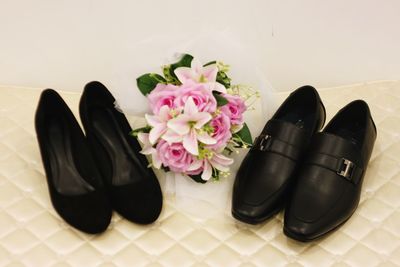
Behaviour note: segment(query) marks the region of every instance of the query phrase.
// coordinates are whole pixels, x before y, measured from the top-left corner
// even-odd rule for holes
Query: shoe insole
[[[55,119],[49,123],[48,134],[48,140],[49,144],[48,148],[50,164],[55,188],[59,193],[67,195],[78,195],[87,193],[95,190],[92,186],[83,179],[76,166],[73,155],[71,139],[72,135],[68,126],[65,126],[63,122]]]
[[[95,131],[95,135],[109,155],[112,166],[112,172],[111,183],[114,185],[122,185],[131,183],[140,180],[144,174],[140,162],[135,155],[134,149],[131,146],[126,139],[128,134],[123,131],[116,118],[112,110],[103,108],[93,109],[90,115]]]

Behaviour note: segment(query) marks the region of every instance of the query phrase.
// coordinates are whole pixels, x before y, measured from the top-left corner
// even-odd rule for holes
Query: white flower
[[[149,137],[149,141],[152,145],[156,143],[159,138],[165,133],[167,132],[167,123],[171,118],[170,112],[170,108],[166,105],[165,105],[161,107],[158,115],[151,115],[145,114],[145,116],[147,123],[153,128],[150,130]]]
[[[152,161],[153,166],[158,169],[161,167],[161,161],[156,150],[152,145],[149,139],[149,135],[150,134],[141,132],[139,133],[138,134],[138,139],[143,145],[143,149],[139,152],[145,155],[151,155]]]

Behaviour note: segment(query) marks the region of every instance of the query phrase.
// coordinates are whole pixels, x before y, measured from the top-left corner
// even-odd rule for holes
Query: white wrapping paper
[[[274,90],[266,78],[266,74],[260,73],[255,61],[256,55],[252,54],[251,48],[246,46],[233,35],[226,31],[225,32],[201,34],[186,42],[180,41],[170,47],[169,51],[166,51],[164,59],[140,73],[135,77],[148,72],[161,72],[159,66],[175,62],[181,53],[189,53],[204,63],[214,60],[222,61],[231,66],[229,75],[232,79],[232,84],[239,84],[248,85],[260,91],[261,96],[245,114],[245,120],[249,127],[253,137],[257,136],[265,123],[270,117],[275,109]],[[156,170],[156,174],[160,181],[165,197],[172,197],[176,201],[175,206],[188,214],[201,218],[208,218],[216,216],[222,216],[230,212],[230,205],[232,188],[235,175],[243,158],[248,150],[243,148],[239,153],[231,155],[235,161],[231,167],[231,175],[222,178],[218,181],[210,181],[205,184],[199,184],[188,178],[183,176]],[[145,124],[143,116],[148,110],[146,98],[140,95],[134,82],[131,83],[132,90],[137,90],[134,94],[114,90],[121,106],[127,115],[133,127],[139,127]],[[146,67],[150,62],[143,62]],[[131,80],[132,76],[125,80]],[[143,70],[143,65],[139,68]],[[121,78],[121,73],[117,76]]]

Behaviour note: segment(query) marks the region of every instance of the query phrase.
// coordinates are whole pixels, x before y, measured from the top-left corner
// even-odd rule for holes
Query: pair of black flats
[[[274,115],[266,124],[261,134],[256,139],[253,146],[242,163],[235,179],[232,203],[232,215],[237,219],[246,223],[255,224],[263,222],[285,208],[284,223],[284,235],[299,241],[310,241],[323,236],[343,224],[355,211],[359,203],[361,188],[368,163],[370,159],[377,132],[367,103],[361,100],[356,100],[348,104],[337,113],[322,131],[321,130],[325,122],[325,109],[317,91],[312,86],[305,86],[296,90],[287,98]]]
[[[162,195],[159,183],[153,172],[148,166],[147,159],[139,153],[141,149],[137,140],[129,135],[132,130],[124,114],[114,108],[115,99],[103,84],[96,82],[91,82],[85,86],[80,102],[80,116],[86,135],[84,134],[72,112],[58,93],[51,89],[47,89],[42,92],[37,109],[35,121],[36,131],[52,204],[60,216],[69,224],[82,231],[93,234],[105,231],[110,223],[113,209],[130,221],[141,224],[148,224],[154,222],[159,216],[162,206]]]

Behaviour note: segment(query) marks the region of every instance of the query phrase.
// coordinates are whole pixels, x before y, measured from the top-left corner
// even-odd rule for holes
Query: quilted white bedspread
[[[40,89],[0,87],[0,266],[208,266],[304,266],[400,266],[400,91],[400,81],[384,81],[319,90],[327,109],[328,120],[344,105],[354,99],[361,98],[369,103],[378,128],[378,137],[365,180],[359,208],[349,221],[338,230],[323,239],[307,244],[299,243],[286,238],[282,232],[282,213],[262,225],[251,226],[236,222],[228,213],[217,218],[201,219],[179,212],[172,197],[166,197],[162,214],[157,222],[149,226],[141,226],[128,222],[115,214],[109,230],[102,235],[90,236],[73,229],[61,220],[52,208],[49,198],[42,165],[36,141],[33,123],[34,113],[39,95]],[[60,93],[77,115],[79,93]],[[288,93],[278,94],[279,101],[284,99]]]

